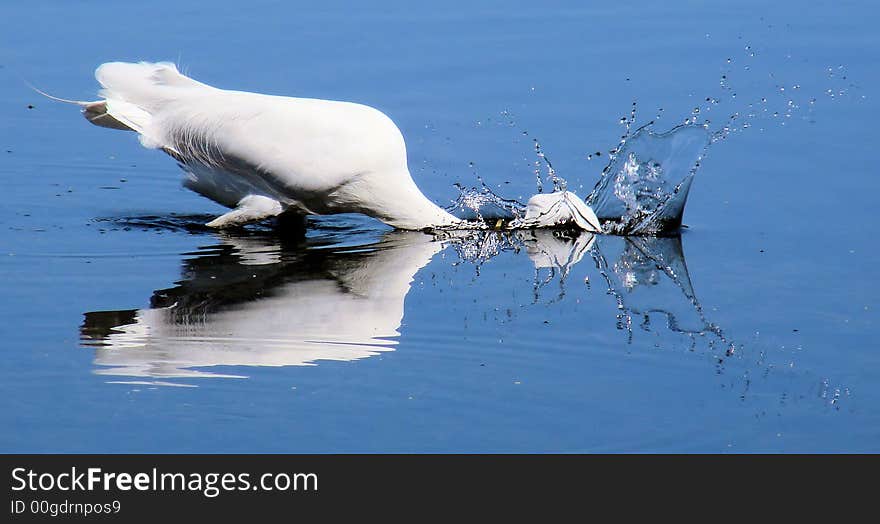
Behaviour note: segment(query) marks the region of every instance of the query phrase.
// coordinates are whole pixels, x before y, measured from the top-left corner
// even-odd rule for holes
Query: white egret
[[[372,216],[396,228],[407,229],[468,227],[467,223],[434,204],[419,190],[408,171],[405,142],[399,129],[385,114],[371,107],[355,103],[268,95],[220,89],[207,85],[181,74],[173,63],[134,63],[112,62],[99,66],[95,75],[102,87],[100,101],[88,102],[62,100],[80,105],[87,120],[99,126],[137,132],[144,147],[161,149],[177,160],[186,173],[184,186],[232,210],[206,224],[218,228],[241,225],[284,214],[297,216],[356,212]],[[575,194],[563,191],[532,197],[527,218],[513,225],[521,227],[551,227],[567,223],[594,232],[602,231],[593,211]]]

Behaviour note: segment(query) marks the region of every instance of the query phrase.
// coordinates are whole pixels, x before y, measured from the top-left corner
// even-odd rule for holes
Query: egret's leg
[[[226,228],[239,226],[255,222],[282,214],[285,210],[279,201],[260,195],[250,195],[240,200],[236,208],[229,212],[207,223],[206,226],[214,228]]]
[[[286,236],[284,237],[301,239],[305,238],[307,223],[307,219],[306,215],[298,213],[294,211],[288,210],[278,216],[276,226],[279,232]]]

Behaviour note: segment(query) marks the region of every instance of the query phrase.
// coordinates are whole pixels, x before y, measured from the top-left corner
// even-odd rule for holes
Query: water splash
[[[558,175],[553,167],[551,162],[544,152],[538,140],[533,138],[536,156],[539,158],[534,162],[534,172],[536,177],[537,189],[538,194],[543,192],[543,182],[541,172],[541,163],[545,165],[547,173],[546,177],[553,183],[553,192],[566,191],[567,187],[567,181]]]
[[[445,209],[468,222],[469,229],[486,229],[500,220],[502,224],[521,217],[525,215],[525,205],[514,199],[506,199],[496,194],[485,184],[481,178],[477,177],[481,185],[479,188],[473,187],[465,187],[460,184],[454,184],[460,195]]]
[[[625,135],[620,144],[614,151],[599,181],[586,200],[603,223],[603,230],[607,233],[627,235],[654,235],[676,230],[680,227],[689,190],[706,150],[711,143],[711,134],[704,126],[689,123],[678,126],[666,132],[653,132],[650,123],[635,131],[631,136]]]
[[[706,149],[711,144],[711,135],[704,126],[694,124],[680,125],[666,132],[654,133],[649,124],[638,129],[630,135],[631,119],[624,119],[627,129],[618,146],[610,151],[609,162],[596,186],[586,200],[603,222],[604,233],[625,235],[655,235],[677,230],[680,226],[689,188]],[[471,229],[506,228],[514,221],[524,217],[526,206],[517,200],[503,198],[495,193],[478,177],[480,188],[455,185],[461,194],[447,209],[466,221]],[[541,162],[546,166],[548,179],[552,181],[554,191],[564,191],[568,183],[555,171],[536,139],[535,148],[539,158],[535,168],[538,194],[542,192]]]
[[[640,127],[635,128],[637,103],[633,102],[629,114],[619,118],[624,131],[617,146],[607,151],[608,162],[595,186],[585,201],[596,212],[605,234],[646,236],[669,235],[680,229],[689,192],[694,179],[711,146],[749,128],[761,131],[772,125],[784,126],[797,119],[813,122],[813,111],[821,92],[832,100],[848,95],[860,88],[849,81],[844,65],[830,66],[824,72],[825,82],[832,86],[818,91],[804,79],[785,79],[779,74],[761,67],[757,51],[750,45],[745,45],[743,57],[732,55],[727,58],[719,79],[719,91],[699,99],[706,101],[692,107],[678,125],[664,131],[655,131],[655,123],[664,116],[664,109],[658,108],[655,119]],[[479,177],[481,188],[466,188],[457,186],[461,194],[450,209],[469,221],[466,227],[476,229],[509,229],[523,223],[515,220],[524,216],[525,205],[515,200],[506,199],[496,194]],[[565,191],[569,183],[556,171],[538,139],[532,137],[536,158],[533,165],[537,194],[543,193],[547,181],[551,182],[554,192]],[[763,95],[748,102],[745,96],[737,96],[736,86],[765,89]],[[518,127],[511,114],[506,111],[501,114],[511,127]],[[604,157],[601,150],[584,156],[588,160]],[[530,136],[524,129],[521,135]],[[743,86],[743,82],[757,85]]]
[[[602,210],[598,217],[604,220],[604,233],[628,235],[653,235],[671,232],[679,228],[690,182],[710,141],[706,125],[696,125],[691,120],[668,131],[657,133],[650,129],[653,122],[632,131],[636,120],[637,103],[633,102],[630,112],[619,119],[624,131],[617,146],[608,151],[609,162],[594,190],[585,201],[597,211]],[[480,187],[466,187],[456,184],[460,194],[447,210],[466,221],[465,229],[515,229],[525,214],[526,206],[519,201],[502,197],[485,184],[481,177],[473,173],[479,182]],[[532,138],[536,158],[533,165],[537,194],[543,193],[546,181],[552,183],[554,193],[567,191],[568,181],[558,174],[538,139]],[[587,158],[602,157],[602,152],[598,151]]]

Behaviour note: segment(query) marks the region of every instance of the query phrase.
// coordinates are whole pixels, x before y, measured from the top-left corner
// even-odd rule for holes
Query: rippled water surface
[[[870,2],[816,4],[745,2],[708,8],[697,2],[585,5],[496,2],[432,7],[390,2],[382,8],[264,2],[218,2],[208,11],[158,3],[130,5],[96,1],[81,9],[60,1],[6,5],[0,33],[0,174],[6,198],[0,210],[2,452],[307,452],[878,451],[880,444],[880,359],[877,352],[876,206],[878,179],[872,153],[877,134],[878,9]],[[585,199],[596,189],[616,199],[591,198],[601,217],[658,206],[682,187],[689,196],[680,235],[628,237],[559,231],[398,232],[360,215],[316,218],[304,239],[266,226],[219,233],[201,226],[223,209],[180,187],[180,172],[169,157],[142,148],[131,134],[90,126],[73,108],[45,100],[28,89],[22,79],[67,99],[95,98],[94,67],[111,59],[176,61],[195,78],[221,87],[367,103],[391,115],[406,137],[411,172],[427,196],[445,207],[465,195],[493,194],[520,203],[561,183]],[[505,215],[511,207],[497,199],[486,216]],[[651,224],[633,218],[626,231],[644,232]]]

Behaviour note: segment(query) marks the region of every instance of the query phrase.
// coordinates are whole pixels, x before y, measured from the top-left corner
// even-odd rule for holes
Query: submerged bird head
[[[594,233],[602,233],[601,223],[595,213],[580,197],[569,191],[557,191],[552,193],[538,194],[531,197],[527,204],[525,216],[511,223],[511,227],[518,228],[535,228],[542,227],[575,226],[582,230]]]

